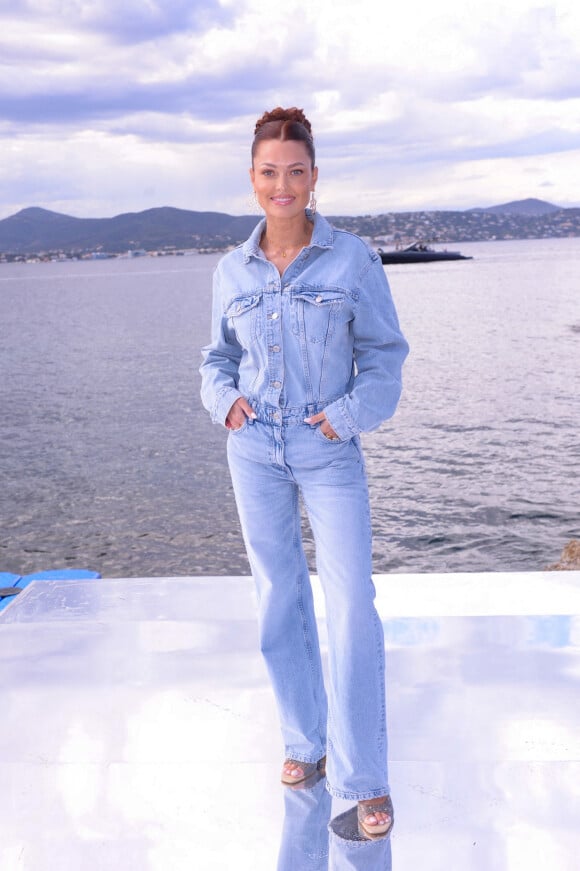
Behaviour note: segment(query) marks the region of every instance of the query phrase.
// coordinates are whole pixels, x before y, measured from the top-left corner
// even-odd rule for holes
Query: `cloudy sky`
[[[328,214],[361,214],[434,208],[461,209],[535,196],[565,206],[580,206],[580,4],[575,0],[443,0],[431,4],[419,0],[164,0],[0,0],[0,219],[32,204],[78,216],[101,217],[163,205],[240,214],[249,212],[249,147],[256,117],[278,104],[303,106],[313,125],[320,173],[318,191],[320,209]]]

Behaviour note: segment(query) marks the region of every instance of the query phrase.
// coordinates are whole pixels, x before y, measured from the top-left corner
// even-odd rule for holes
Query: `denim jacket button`
[[[315,300],[317,304],[318,303],[321,303],[323,301],[323,297],[320,295],[318,295]]]
[[[280,347],[279,345],[275,345],[271,347],[271,350],[274,352],[278,352],[280,351]]]
[[[282,385],[280,381],[277,380],[272,382],[272,386],[275,388],[280,388]]]
[[[276,319],[278,318],[278,314],[277,312],[273,312],[270,316],[270,318],[275,320]]]

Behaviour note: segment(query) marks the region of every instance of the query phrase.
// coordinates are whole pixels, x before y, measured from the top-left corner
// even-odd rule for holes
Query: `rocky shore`
[[[580,570],[580,540],[571,540],[564,548],[559,561],[547,567],[546,570],[551,571],[576,571]]]

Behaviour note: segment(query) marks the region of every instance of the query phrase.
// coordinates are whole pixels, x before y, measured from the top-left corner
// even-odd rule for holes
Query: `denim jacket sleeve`
[[[242,355],[242,349],[237,340],[235,334],[228,326],[227,320],[224,315],[220,291],[220,274],[218,266],[214,274],[213,289],[211,343],[202,349],[204,359],[200,369],[202,380],[201,396],[203,405],[209,412],[213,422],[224,425],[229,411],[234,403],[243,394],[238,390],[239,372],[239,365]]]
[[[361,432],[374,430],[385,420],[393,415],[400,397],[402,387],[401,370],[409,348],[401,332],[389,285],[379,255],[370,250],[370,258],[361,272],[358,285],[358,300],[352,325],[354,342],[353,351],[356,372],[351,391],[325,407],[326,417],[339,438],[347,439]]]

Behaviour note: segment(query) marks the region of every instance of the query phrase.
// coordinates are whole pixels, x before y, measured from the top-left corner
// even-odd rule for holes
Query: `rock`
[[[571,540],[564,548],[560,560],[556,563],[546,567],[546,571],[580,570],[580,540]]]

